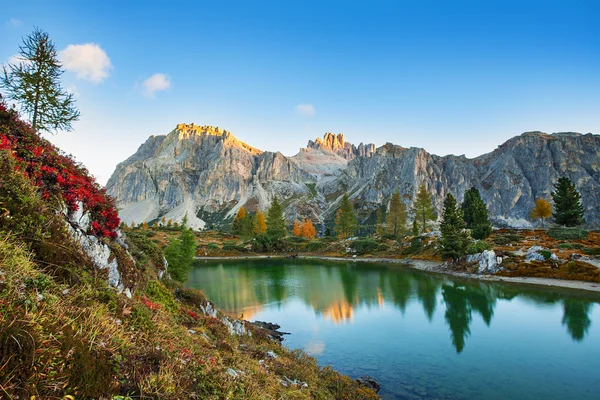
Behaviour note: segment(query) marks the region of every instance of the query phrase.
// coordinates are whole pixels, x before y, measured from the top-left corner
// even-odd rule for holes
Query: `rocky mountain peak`
[[[211,135],[216,136],[229,135],[230,132],[221,128],[212,126],[204,125],[197,125],[193,123],[189,124],[181,123],[177,125],[175,130],[178,134],[179,138],[183,138],[188,137],[194,135]]]
[[[361,142],[358,147],[348,142],[346,142],[343,133],[335,134],[328,132],[324,134],[323,139],[317,138],[315,141],[309,140],[308,144],[306,149],[301,149],[301,151],[305,151],[309,149],[330,151],[348,160],[350,160],[358,156],[369,157],[374,154],[376,149],[374,144],[364,144]]]

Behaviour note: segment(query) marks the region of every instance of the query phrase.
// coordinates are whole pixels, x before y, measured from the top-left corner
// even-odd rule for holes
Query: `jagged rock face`
[[[323,139],[317,137],[316,141],[309,140],[308,144],[306,149],[301,149],[300,152],[312,149],[315,150],[325,150],[336,154],[347,160],[350,160],[356,157],[368,157],[375,153],[375,144],[366,144],[360,143],[358,147],[357,147],[350,143],[345,141],[343,134],[339,134],[325,133],[325,134]]]
[[[280,153],[262,152],[238,140],[229,132],[218,128],[181,124],[167,136],[151,136],[134,155],[119,165],[107,185],[108,193],[117,199],[122,219],[127,222],[149,221],[164,216],[178,221],[187,213],[193,227],[202,228],[206,222],[221,223],[231,218],[243,204],[248,210],[267,209],[275,195],[283,202],[287,220],[309,217],[316,222],[331,221],[345,190],[357,205],[359,216],[366,220],[382,204],[387,204],[394,190],[399,190],[407,204],[411,204],[420,185],[425,183],[441,215],[443,200],[449,191],[461,202],[465,191],[474,186],[479,189],[492,217],[504,225],[515,221],[524,224],[535,199],[542,197],[549,200],[555,182],[562,176],[569,176],[581,193],[588,223],[593,226],[600,226],[600,136],[591,134],[559,133],[550,135],[539,132],[529,132],[511,139],[492,152],[473,159],[462,156],[436,156],[418,148],[406,148],[388,143],[376,149],[371,145],[355,146],[345,141],[342,135],[325,134],[324,138],[312,141],[294,157],[287,157]]]

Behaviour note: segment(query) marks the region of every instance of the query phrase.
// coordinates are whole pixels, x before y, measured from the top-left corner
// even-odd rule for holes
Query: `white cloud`
[[[143,81],[143,85],[145,94],[150,97],[154,97],[154,92],[162,91],[168,89],[171,85],[170,78],[166,74],[162,73],[156,73]]]
[[[312,104],[300,104],[295,107],[295,109],[297,114],[304,116],[311,116],[313,115],[317,112]]]
[[[112,69],[111,61],[104,50],[94,43],[87,43],[80,45],[70,44],[63,50],[59,52],[59,57],[65,69],[76,73],[77,79],[87,80],[94,83],[99,83],[109,76],[109,69]]]
[[[11,18],[8,23],[9,26],[14,28],[18,28],[19,27],[22,25],[22,21],[14,18]]]

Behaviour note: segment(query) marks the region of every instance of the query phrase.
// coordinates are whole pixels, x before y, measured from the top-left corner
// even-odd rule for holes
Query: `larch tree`
[[[427,225],[428,221],[434,221],[437,217],[437,213],[432,201],[432,197],[427,190],[425,184],[421,184],[418,191],[411,211],[412,211],[415,220],[417,220],[420,227],[420,232],[427,232]]]
[[[302,228],[300,222],[297,220],[294,221],[293,230],[293,236],[298,237],[302,236]]]
[[[358,223],[351,203],[347,193],[344,193],[340,205],[340,207],[337,212],[335,220],[335,230],[339,238],[346,238],[351,237],[355,233]]]
[[[305,219],[301,227],[301,235],[306,238],[311,239],[315,237],[316,235],[316,230],[311,220],[309,219]]]
[[[238,211],[232,223],[232,233],[236,234],[237,235],[241,235],[244,227],[244,221],[247,217],[246,212],[244,207],[242,205]]]
[[[554,204],[553,218],[555,223],[563,226],[572,227],[580,225],[584,223],[584,210],[581,201],[581,196],[569,178],[565,177],[560,177],[555,187],[555,191],[551,194]]]
[[[69,131],[73,129],[71,123],[79,119],[80,114],[75,105],[75,99],[73,94],[66,91],[62,88],[60,78],[64,72],[58,59],[55,45],[47,33],[35,27],[33,32],[25,38],[19,48],[18,61],[4,66],[0,80],[0,88],[4,89],[7,98],[17,103],[24,114],[28,115],[31,125],[35,131],[53,133],[63,130]]]
[[[196,250],[197,246],[194,235],[193,230],[187,227],[187,214],[183,219],[181,227],[182,227],[179,237],[171,240],[168,246],[164,249],[164,254],[169,266],[169,273],[173,279],[182,282],[186,282],[191,264],[196,254]]]
[[[550,203],[546,200],[542,198],[538,198],[540,199],[535,200],[535,204],[533,208],[530,213],[530,218],[535,221],[536,220],[540,220],[543,229],[545,225],[545,220],[552,215],[552,207]]]
[[[262,211],[258,210],[256,214],[254,228],[254,233],[259,235],[264,234],[266,233],[267,229],[267,227],[265,217]]]
[[[406,228],[407,212],[406,205],[401,201],[400,194],[397,190],[392,196],[390,201],[389,210],[387,214],[386,221],[386,229],[388,234],[396,236],[404,232]]]

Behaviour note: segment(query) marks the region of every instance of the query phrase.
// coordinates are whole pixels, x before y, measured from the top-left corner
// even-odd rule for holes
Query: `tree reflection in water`
[[[428,320],[432,322],[438,303],[442,301],[445,306],[444,318],[450,330],[451,342],[457,353],[461,353],[471,332],[472,313],[478,313],[489,327],[494,315],[494,309],[498,300],[509,301],[517,297],[538,304],[555,304],[562,301],[564,310],[562,323],[574,341],[583,341],[591,325],[590,315],[593,302],[561,295],[552,291],[478,282],[456,280],[408,269],[363,263],[339,263],[310,260],[238,260],[233,262],[201,263],[190,274],[189,284],[205,291],[206,295],[222,309],[235,316],[245,313],[249,319],[252,311],[274,302],[280,305],[292,298],[301,300],[318,314],[331,319],[335,322],[350,322],[355,314],[352,309],[377,306],[383,307],[384,303],[392,304],[404,314],[408,304],[413,301],[419,301]]]

